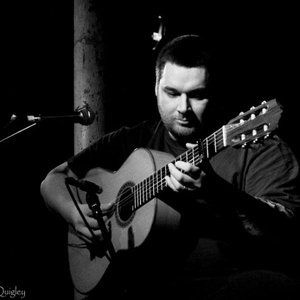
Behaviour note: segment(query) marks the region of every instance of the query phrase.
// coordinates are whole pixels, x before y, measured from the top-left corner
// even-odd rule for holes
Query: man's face
[[[158,109],[162,120],[173,139],[180,141],[187,141],[198,135],[201,129],[203,122],[203,115],[208,104],[207,91],[207,70],[203,67],[188,68],[176,65],[168,62],[164,67],[160,81],[156,84],[156,92],[158,104]]]

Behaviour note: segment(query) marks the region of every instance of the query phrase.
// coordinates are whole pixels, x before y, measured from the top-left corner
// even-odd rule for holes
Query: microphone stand
[[[113,259],[116,253],[112,243],[110,234],[107,228],[103,219],[103,213],[100,206],[100,201],[99,201],[97,193],[93,190],[89,191],[87,191],[86,196],[86,201],[89,207],[92,211],[94,216],[96,219],[100,229],[102,233],[104,243],[110,255],[111,259]]]
[[[91,210],[97,222],[103,237],[103,242],[105,245],[107,250],[110,255],[111,261],[115,257],[116,253],[111,240],[111,235],[109,232],[103,219],[103,213],[101,209],[101,204],[98,195],[102,192],[102,188],[96,184],[92,182],[84,180],[80,181],[72,177],[66,177],[65,182],[66,186],[73,185],[81,190],[86,192],[86,202]],[[68,188],[70,194],[77,208],[80,213],[80,210],[75,199],[73,198],[71,190]],[[92,233],[91,229],[85,219],[81,212],[82,217],[85,221],[86,225]],[[98,244],[98,240],[94,239],[97,244]]]

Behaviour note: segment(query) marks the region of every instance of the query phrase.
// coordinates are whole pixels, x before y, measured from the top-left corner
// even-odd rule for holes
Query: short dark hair
[[[209,47],[203,39],[199,36],[194,34],[186,35],[179,36],[174,38],[168,42],[163,46],[158,54],[155,65],[156,79],[157,83],[161,78],[164,67],[167,62],[173,63],[181,66],[190,68],[195,67],[205,67],[210,75],[211,67],[211,53]]]

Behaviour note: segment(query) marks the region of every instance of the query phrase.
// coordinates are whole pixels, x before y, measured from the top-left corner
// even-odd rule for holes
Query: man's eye
[[[208,95],[207,91],[198,91],[196,92],[192,92],[188,94],[189,98],[196,99],[200,100],[205,99],[209,96]]]
[[[166,92],[168,96],[172,97],[176,97],[180,95],[179,93],[171,91],[168,91]]]

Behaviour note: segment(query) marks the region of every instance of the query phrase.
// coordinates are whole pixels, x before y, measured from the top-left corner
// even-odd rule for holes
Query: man
[[[207,297],[218,299],[242,299],[247,296],[256,297],[283,293],[286,297],[293,287],[287,274],[290,270],[285,263],[292,257],[292,241],[300,203],[300,196],[296,184],[299,177],[299,164],[290,149],[279,137],[275,136],[245,148],[226,147],[211,157],[203,157],[201,164],[182,159],[168,163],[164,177],[167,188],[157,195],[180,214],[180,224],[178,233],[171,233],[159,240],[158,246],[149,245],[148,238],[141,248],[155,249],[150,256],[145,256],[133,250],[134,255],[121,254],[112,260],[112,280],[104,283],[111,288],[105,290],[110,296],[114,293],[123,297],[154,297],[158,299],[166,297],[200,299]],[[76,234],[91,243],[96,239],[103,241],[106,237],[99,227],[99,222],[87,204],[81,203],[75,204],[65,183],[66,176],[82,180],[90,170],[97,168],[114,171],[124,168],[124,163],[136,148],[146,148],[166,152],[177,158],[188,150],[198,148],[197,142],[211,132],[214,121],[214,108],[217,104],[211,98],[214,70],[210,54],[197,35],[186,35],[173,39],[161,49],[156,62],[156,82],[155,91],[161,121],[155,122],[143,122],[132,128],[124,127],[103,137],[97,142],[52,170],[41,184],[41,192],[48,206],[63,217],[75,230]],[[112,199],[100,206],[106,223],[112,218],[112,211],[122,200]],[[122,224],[122,216],[118,216],[119,227],[124,227],[129,236],[134,213]],[[139,160],[136,167],[136,172],[146,167]],[[96,295],[97,287],[87,295]],[[142,195],[138,200],[144,200]]]

